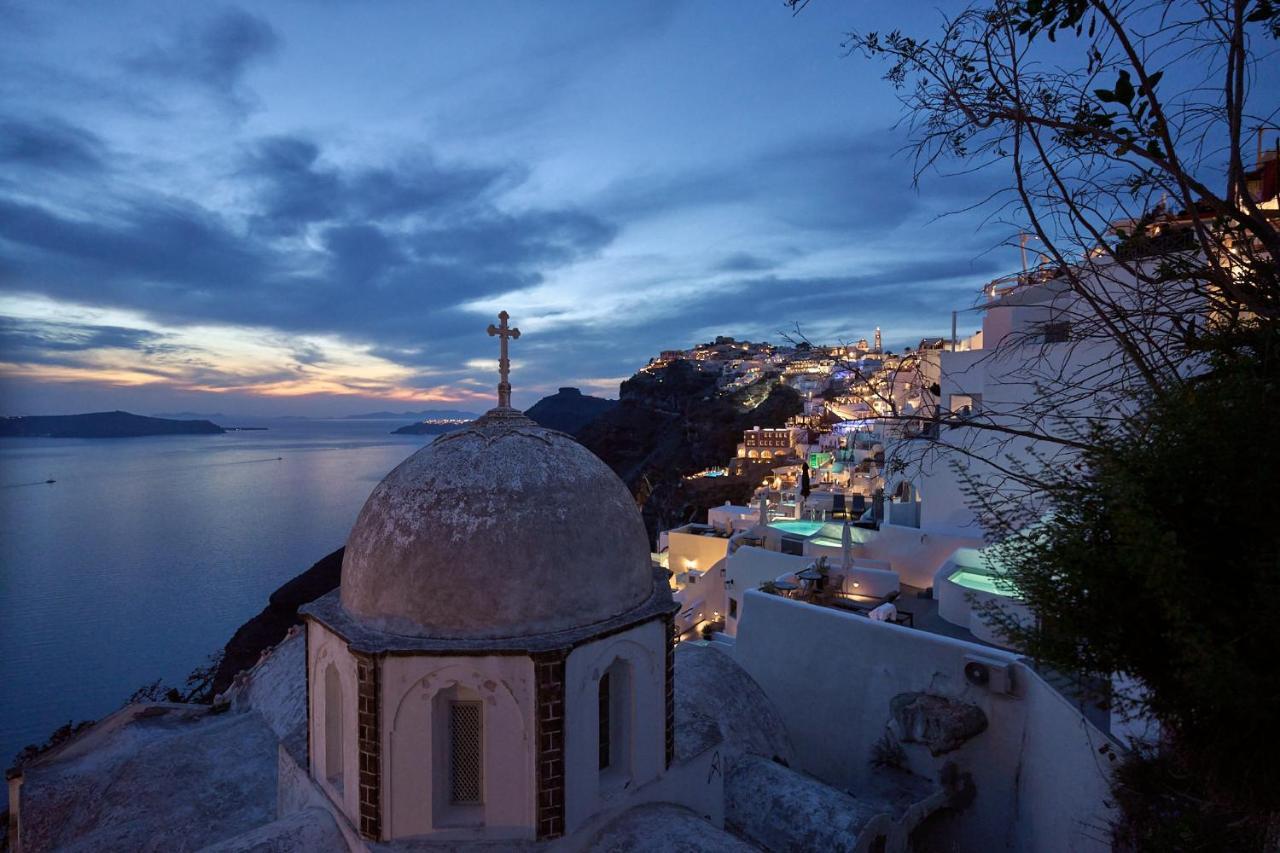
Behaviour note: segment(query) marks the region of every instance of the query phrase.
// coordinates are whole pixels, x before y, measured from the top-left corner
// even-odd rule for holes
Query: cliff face
[[[59,416],[33,416],[0,418],[0,436],[19,437],[92,438],[114,438],[165,435],[217,434],[225,433],[223,428],[207,420],[174,420],[136,415],[121,411]]]
[[[226,645],[219,665],[213,677],[210,696],[224,692],[231,684],[237,673],[254,665],[263,650],[282,641],[291,626],[299,622],[298,609],[303,605],[331,591],[339,585],[344,548],[339,548],[315,563],[307,570],[289,581],[272,593],[266,608],[239,628]]]
[[[557,394],[544,397],[524,413],[541,426],[571,434],[575,434],[595,419],[618,405],[617,401],[583,395],[579,389],[571,387],[561,387]]]
[[[735,454],[743,432],[754,426],[777,427],[802,410],[802,400],[795,391],[769,379],[727,395],[717,392],[715,373],[699,371],[690,361],[676,360],[660,369],[637,374],[622,384],[620,404],[589,423],[576,434],[580,441],[613,468],[635,494],[651,536],[656,539],[657,532],[699,517],[710,507],[729,500],[739,504],[748,498],[758,481],[754,476],[684,480],[684,476],[727,463]],[[749,405],[764,393],[763,401]]]

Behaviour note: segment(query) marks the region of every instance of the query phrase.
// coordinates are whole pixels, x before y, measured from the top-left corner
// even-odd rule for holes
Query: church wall
[[[312,776],[331,799],[340,804],[343,812],[353,823],[358,823],[358,771],[359,759],[356,735],[358,703],[356,665],[347,647],[346,641],[314,620],[307,620],[309,689],[310,767]],[[342,725],[347,735],[342,746],[343,781],[340,791],[323,776],[329,771],[322,766],[326,752],[326,722],[325,673],[330,662],[335,665],[342,691]]]
[[[1011,653],[754,591],[746,593],[733,657],[759,684],[781,713],[796,751],[799,768],[836,787],[854,791],[869,789],[875,771],[869,761],[874,743],[888,730],[891,700],[900,693],[923,692],[957,699],[980,707],[988,720],[988,728],[954,751],[935,757],[918,744],[905,745],[911,770],[934,780],[944,763],[952,761],[972,776],[977,794],[971,805],[952,816],[947,837],[955,841],[957,851],[1023,850],[1030,851],[1089,851],[1106,849],[1098,829],[1107,819],[1108,782],[1105,762],[1096,750],[1111,739],[1091,725],[1062,697]],[[968,654],[1013,665],[1015,694],[1007,697],[967,683],[962,672]]]
[[[534,694],[532,661],[526,656],[455,656],[395,655],[382,660],[383,756],[383,822],[391,839],[432,834],[436,838],[532,839],[534,835]],[[437,747],[444,740],[434,735],[440,703],[433,700],[455,694],[478,698],[482,704],[482,747],[483,831],[465,827],[481,815],[451,810],[442,794],[448,782],[445,754],[437,761]]]
[[[573,832],[596,813],[628,799],[634,791],[661,776],[665,763],[665,669],[667,640],[662,619],[653,621],[574,649],[566,660],[565,733],[565,783],[566,831]],[[629,710],[631,747],[628,758],[629,785],[623,786],[625,779],[613,779],[599,770],[598,692],[600,675],[619,659],[630,664]]]

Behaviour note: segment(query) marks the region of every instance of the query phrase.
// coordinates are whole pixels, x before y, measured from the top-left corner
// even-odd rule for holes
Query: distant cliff
[[[704,520],[706,509],[728,500],[740,504],[748,499],[759,480],[754,470],[750,477],[726,477],[685,480],[685,476],[730,462],[744,431],[754,426],[779,427],[804,408],[799,393],[771,378],[726,394],[717,389],[717,375],[680,359],[660,368],[638,373],[622,384],[619,404],[578,430],[574,435],[603,460],[623,479],[636,497],[650,535],[656,539],[657,532],[693,520]]]
[[[174,420],[136,415],[120,411],[71,415],[6,417],[0,418],[0,437],[106,438],[116,438],[170,435],[218,434],[226,432],[223,428],[207,420]]]
[[[315,563],[307,570],[288,581],[271,594],[267,607],[240,627],[226,644],[211,682],[210,697],[227,690],[236,674],[256,663],[263,650],[280,642],[291,626],[300,622],[297,609],[339,586],[344,548],[339,548]]]
[[[542,426],[571,434],[575,434],[593,420],[618,405],[618,401],[583,395],[577,387],[561,387],[557,394],[544,397],[524,413]]]

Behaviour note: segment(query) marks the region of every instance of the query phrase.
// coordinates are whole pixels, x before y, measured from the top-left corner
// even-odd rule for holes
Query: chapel
[[[348,537],[339,589],[305,608],[309,773],[366,841],[544,841],[563,837],[603,812],[614,811],[665,773],[673,755],[673,602],[665,571],[652,565],[647,535],[630,491],[607,466],[570,436],[539,426],[510,406],[506,350],[509,331],[501,315],[502,373],[498,406],[464,429],[442,436],[401,463],[373,490]]]

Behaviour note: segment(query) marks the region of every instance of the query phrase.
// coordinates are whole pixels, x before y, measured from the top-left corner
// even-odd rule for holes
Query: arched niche
[[[649,783],[660,775],[664,766],[665,726],[640,723],[665,720],[665,627],[656,621],[578,648],[571,654],[566,671],[566,821],[570,832],[607,804],[617,794]],[[610,684],[608,716],[614,731],[602,733],[601,679],[608,673]],[[610,760],[608,767],[601,767],[600,752],[605,735],[609,738]]]
[[[509,684],[476,666],[451,662],[414,680],[399,696],[387,697],[388,752],[383,761],[386,778],[383,801],[388,803],[391,839],[466,833],[473,837],[503,838],[532,837],[534,784],[532,738],[528,719],[533,710],[523,708]],[[452,725],[457,723],[455,705],[473,705],[480,732],[478,777],[481,792],[478,801],[456,802],[451,794]]]
[[[309,666],[310,703],[308,724],[310,729],[310,774],[349,818],[357,814],[358,753],[356,732],[357,692],[355,664],[343,640],[324,630],[313,628],[310,644],[312,651]]]

